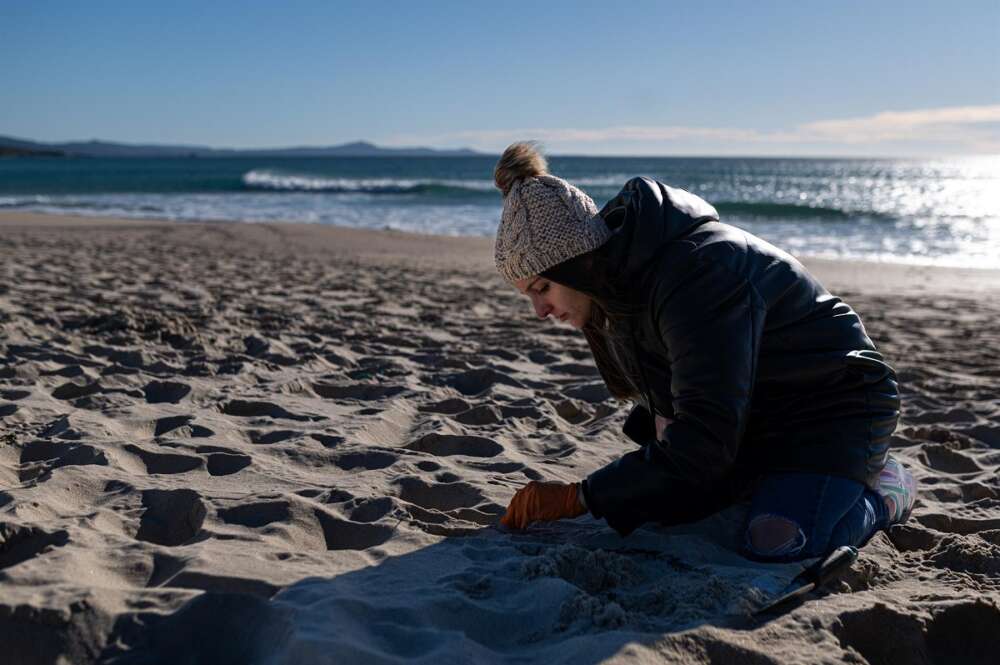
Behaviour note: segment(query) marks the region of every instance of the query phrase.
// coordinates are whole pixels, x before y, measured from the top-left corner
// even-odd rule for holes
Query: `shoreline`
[[[407,231],[366,229],[331,225],[294,222],[174,221],[2,211],[0,215],[0,228],[104,228],[195,226],[230,226],[266,229],[279,235],[295,249],[309,253],[333,252],[359,259],[397,259],[422,265],[431,264],[493,273],[492,238],[472,236],[439,236]],[[843,259],[805,257],[798,259],[832,292],[870,291],[911,295],[934,293],[971,296],[1000,293],[1000,268],[967,268]]]

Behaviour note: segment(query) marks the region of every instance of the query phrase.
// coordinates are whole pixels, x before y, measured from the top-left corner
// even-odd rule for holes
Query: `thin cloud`
[[[866,143],[917,140],[942,140],[953,141],[967,139],[971,141],[980,141],[988,138],[997,139],[1000,132],[990,124],[1000,124],[1000,105],[950,107],[912,111],[887,111],[870,116],[849,119],[814,122],[799,126],[799,133],[815,140],[825,140],[846,143]]]
[[[669,143],[698,144],[707,149],[720,147],[778,145],[787,147],[818,148],[842,146],[897,147],[920,146],[975,153],[995,152],[1000,144],[1000,105],[953,107],[907,111],[886,111],[863,117],[808,122],[786,130],[770,131],[732,127],[652,126],[631,125],[589,129],[540,127],[493,130],[465,130],[433,135],[392,136],[385,142],[394,145],[470,145],[477,148],[499,150],[513,141],[527,139],[538,140],[557,149],[568,146],[576,148],[620,143],[649,145],[658,143],[660,148],[669,148]]]

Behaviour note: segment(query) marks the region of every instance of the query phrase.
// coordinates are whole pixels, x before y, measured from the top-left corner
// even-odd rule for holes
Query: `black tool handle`
[[[837,575],[856,561],[858,557],[858,548],[849,545],[845,545],[837,548],[823,560],[819,564],[812,576],[811,580],[818,587],[822,586],[829,580]]]

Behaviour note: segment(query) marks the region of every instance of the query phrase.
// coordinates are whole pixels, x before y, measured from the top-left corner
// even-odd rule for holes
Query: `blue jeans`
[[[877,531],[888,527],[889,517],[887,508],[879,495],[861,483],[847,478],[813,473],[788,472],[765,475],[753,491],[745,535],[744,554],[749,558],[760,561],[792,561],[821,556],[843,545],[863,546]],[[770,518],[783,518],[797,527],[797,532],[792,538],[765,551],[754,547],[749,533],[756,524],[758,529]]]

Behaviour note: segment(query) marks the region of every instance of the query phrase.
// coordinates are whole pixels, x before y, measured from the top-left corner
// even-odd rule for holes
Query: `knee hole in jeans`
[[[749,524],[746,533],[747,548],[755,555],[763,557],[792,555],[802,550],[806,543],[807,538],[797,523],[782,516],[770,514],[757,515]]]

